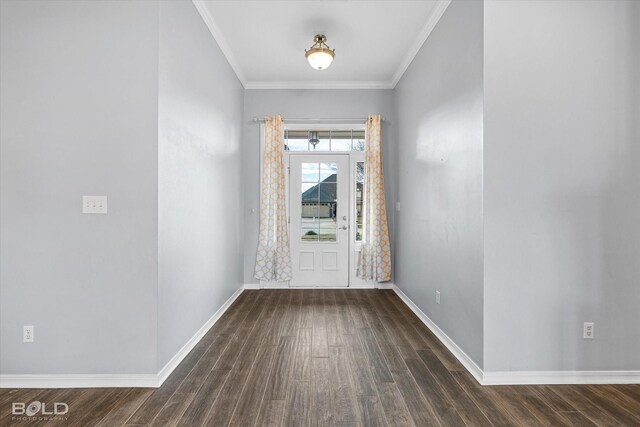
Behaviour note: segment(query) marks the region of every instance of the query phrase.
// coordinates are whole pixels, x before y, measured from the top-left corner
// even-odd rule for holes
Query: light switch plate
[[[400,202],[396,202],[395,205],[395,209],[396,211],[400,211]]]
[[[82,214],[107,214],[107,196],[82,196]]]

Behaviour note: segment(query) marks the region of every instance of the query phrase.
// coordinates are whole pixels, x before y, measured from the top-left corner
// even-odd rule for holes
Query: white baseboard
[[[401,299],[450,351],[481,385],[524,385],[547,384],[640,384],[640,371],[527,371],[483,372],[468,355],[400,290],[394,283],[389,286],[378,286],[382,289],[392,288]],[[245,284],[234,293],[214,315],[210,318],[157,374],[75,374],[31,375],[27,374],[11,375],[0,375],[0,388],[91,388],[114,387],[160,387],[165,380],[240,295],[244,289],[260,289],[260,285]],[[371,289],[372,286],[359,286],[340,289]]]
[[[259,286],[260,289],[287,289],[291,286],[289,286],[290,281],[265,281],[261,280]]]
[[[484,372],[482,385],[533,385],[572,384],[640,384],[640,371],[517,371],[495,372]]]
[[[139,387],[154,388],[160,386],[157,374],[133,374],[129,375],[123,374],[99,374],[93,375],[71,374],[34,375],[24,374],[16,375],[0,375],[0,388],[90,388],[123,387]]]
[[[391,283],[381,283],[357,285],[345,286],[291,286],[287,284],[276,284],[271,283],[267,284],[244,284],[244,290],[267,289],[348,289],[393,289],[394,285]]]
[[[223,305],[189,340],[157,374],[97,374],[93,375],[73,374],[31,375],[27,374],[9,375],[0,375],[0,388],[96,388],[119,387],[134,387],[155,388],[160,387],[166,379],[225,312],[244,290],[241,286]]]
[[[234,293],[223,305],[217,312],[212,315],[209,319],[191,338],[173,357],[159,372],[157,375],[159,382],[158,387],[160,386],[187,355],[221,317],[239,296],[244,291],[244,287],[239,287]]]
[[[640,371],[507,371],[503,372],[491,371],[484,371],[445,333],[412,301],[394,284],[393,288],[396,293],[416,315],[452,353],[477,381],[482,385],[537,385],[568,384],[640,384]]]
[[[393,289],[396,293],[403,301],[449,350],[471,374],[478,382],[482,384],[483,373],[481,368],[445,333],[408,297],[401,291],[399,287],[394,284]]]

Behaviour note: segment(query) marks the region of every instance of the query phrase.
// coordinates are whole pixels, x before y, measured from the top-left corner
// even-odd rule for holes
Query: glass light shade
[[[336,53],[328,49],[318,48],[313,48],[306,52],[307,59],[311,67],[317,70],[324,70],[330,66]]]

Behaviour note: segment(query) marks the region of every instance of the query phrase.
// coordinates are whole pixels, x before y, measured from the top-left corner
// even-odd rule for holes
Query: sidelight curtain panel
[[[381,144],[381,115],[371,116],[367,120],[366,131],[365,162],[365,176],[363,214],[363,224],[362,245],[358,265],[357,274],[359,278],[381,282],[391,280],[391,256],[385,199]]]
[[[291,279],[292,272],[285,203],[286,197],[286,177],[284,157],[284,128],[282,116],[265,117],[264,132],[264,143],[262,159],[259,238],[254,277],[266,281],[286,281]]]

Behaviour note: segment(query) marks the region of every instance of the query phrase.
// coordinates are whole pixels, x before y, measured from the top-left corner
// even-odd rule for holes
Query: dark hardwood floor
[[[640,426],[640,385],[598,386],[480,386],[437,339],[391,290],[346,290],[277,290],[245,291],[227,312],[190,353],[159,389],[32,389],[2,390],[0,396],[0,425],[141,426],[257,425],[318,426],[595,426]],[[67,420],[37,421],[11,421],[11,401],[30,402],[34,400],[67,402],[70,408]]]

